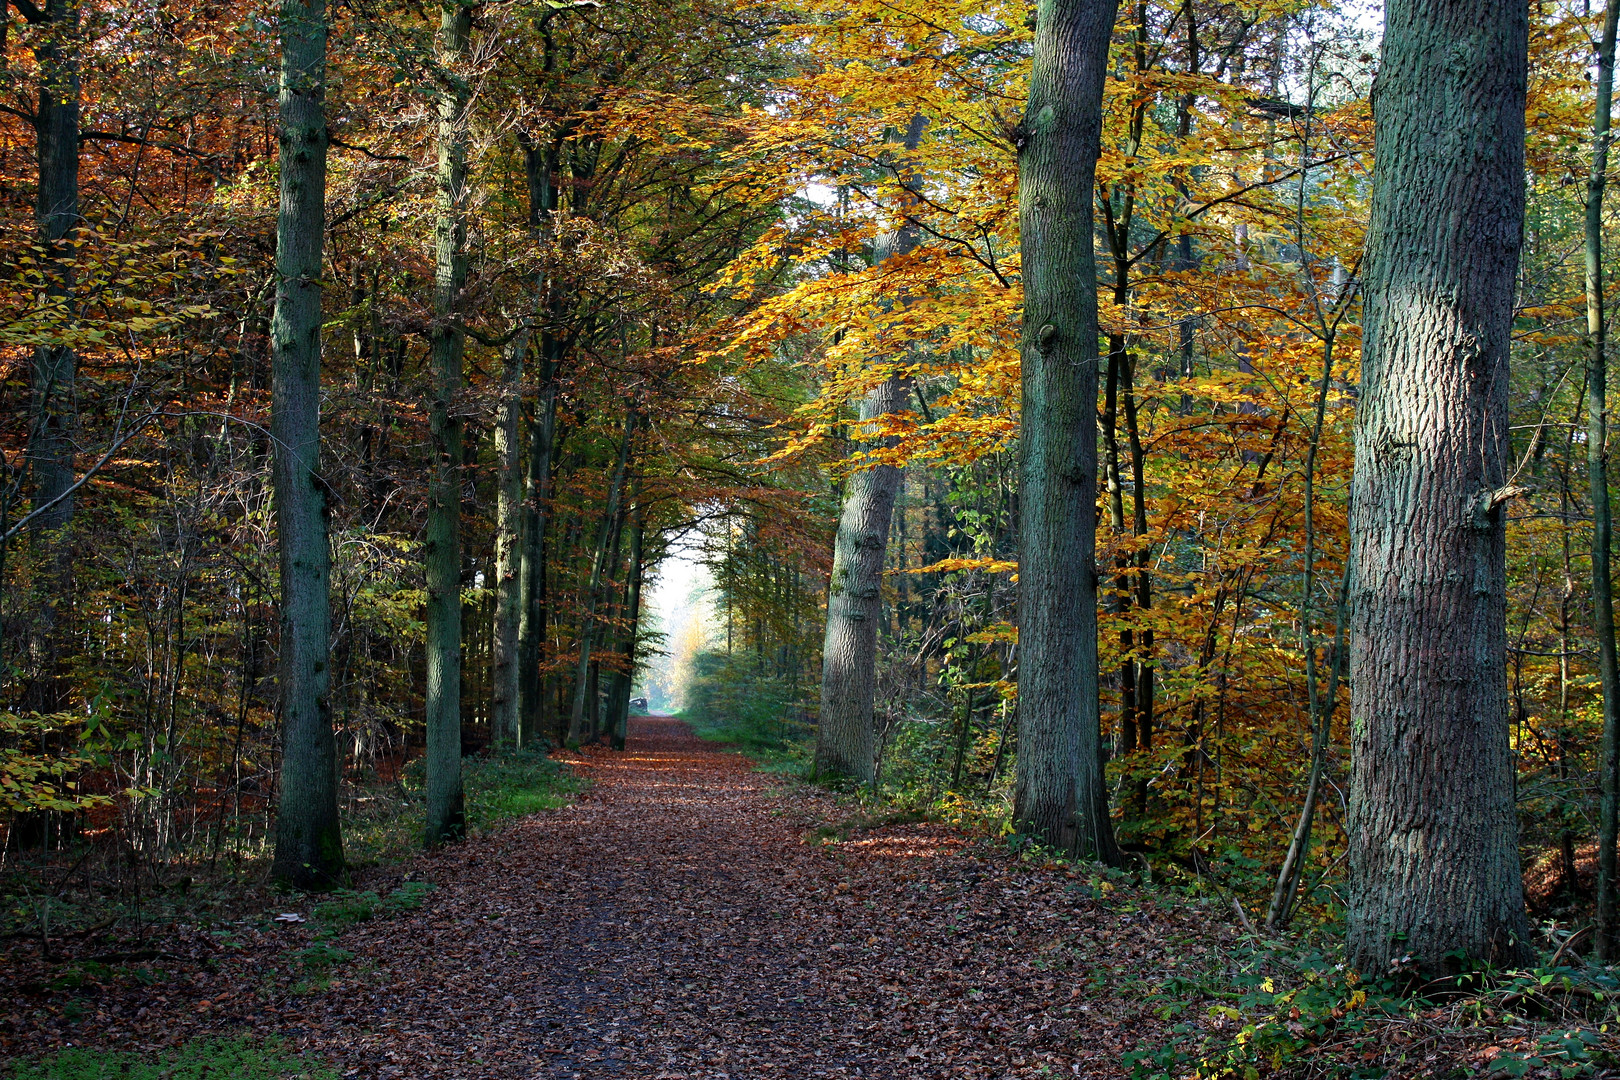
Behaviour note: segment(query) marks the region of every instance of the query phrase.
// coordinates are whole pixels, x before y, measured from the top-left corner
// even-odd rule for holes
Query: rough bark
[[[1617,909],[1617,835],[1620,831],[1620,670],[1617,665],[1611,573],[1612,520],[1607,479],[1607,374],[1603,268],[1602,209],[1608,159],[1617,22],[1620,18],[1620,0],[1608,0],[1598,57],[1592,169],[1589,174],[1585,212],[1585,280],[1588,318],[1587,397],[1587,465],[1593,521],[1591,561],[1591,579],[1604,715],[1595,946],[1598,958],[1610,963],[1620,954],[1620,913]]]
[[[1504,505],[1509,496],[1508,356],[1525,195],[1523,146],[1527,72],[1528,8],[1511,0],[1393,0],[1388,4],[1375,106],[1375,171],[1367,253],[1365,338],[1361,395],[1356,424],[1351,549],[1356,568],[1351,655],[1353,773],[1350,812],[1349,957],[1368,975],[1399,968],[1425,975],[1448,972],[1458,955],[1516,964],[1531,957],[1517,851],[1506,690]]]
[[[491,687],[491,739],[496,748],[510,748],[519,742],[520,635],[523,601],[522,578],[524,510],[524,467],[521,442],[521,386],[524,357],[528,349],[529,334],[523,330],[507,345],[502,387],[494,431],[498,474],[495,531],[495,599],[492,630]]]
[[[273,876],[302,888],[328,886],[342,879],[343,859],[330,699],[330,566],[324,482],[320,478],[321,279],[328,138],[324,107],[327,30],[324,0],[284,0],[280,16],[282,63],[280,94],[280,198],[276,254],[277,292],[271,326],[273,476],[281,590],[280,703],[284,740]]]
[[[1114,863],[1120,860],[1109,817],[1100,743],[1095,548],[1098,455],[1096,425],[1099,352],[1092,199],[1101,132],[1103,87],[1116,0],[1039,0],[1029,102],[1019,134],[1019,203],[1024,291],[1020,454],[1019,727],[1013,822],[1020,833],[1078,856]]]
[[[438,96],[438,154],[436,180],[434,325],[431,335],[432,398],[428,415],[432,461],[425,549],[427,596],[426,613],[427,847],[463,837],[465,820],[461,764],[461,637],[462,633],[460,523],[463,423],[454,405],[461,387],[464,336],[455,321],[460,293],[466,282],[465,212],[467,88],[460,68],[467,50],[471,26],[471,9],[456,2],[442,5],[438,63],[444,84]]]
[[[869,785],[874,777],[874,708],[876,651],[881,612],[881,585],[887,538],[894,505],[903,477],[903,470],[887,464],[862,469],[849,477],[835,542],[823,650],[821,698],[814,772],[820,778],[844,777]],[[863,423],[904,407],[910,395],[909,381],[897,376],[885,380],[863,399],[859,415]]]
[[[824,636],[821,696],[814,774],[821,778],[844,777],[869,786],[874,780],[874,707],[876,652],[881,616],[881,582],[892,512],[903,478],[903,470],[888,464],[861,469],[848,478],[835,542]],[[859,417],[863,423],[905,407],[911,393],[910,380],[894,375],[871,390],[860,404]],[[878,238],[876,263],[909,253],[919,243],[916,227],[906,224]],[[917,150],[927,121],[921,115],[912,117],[901,143],[907,154]]]

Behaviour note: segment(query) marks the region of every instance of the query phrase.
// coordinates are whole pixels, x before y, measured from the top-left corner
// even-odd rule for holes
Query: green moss
[[[196,1039],[175,1049],[151,1055],[121,1051],[72,1048],[14,1065],[5,1075],[10,1080],[285,1080],[336,1080],[337,1072],[305,1057],[289,1054],[277,1042],[257,1039]]]

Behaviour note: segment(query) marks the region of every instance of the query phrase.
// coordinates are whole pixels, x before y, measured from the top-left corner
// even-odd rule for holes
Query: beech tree
[[[283,757],[274,875],[302,886],[330,885],[342,876],[343,865],[330,704],[330,568],[324,484],[320,471],[320,418],[322,274],[328,134],[324,100],[327,38],[325,0],[286,0],[281,11],[282,68],[280,90],[280,204],[277,233],[277,292],[270,333],[273,362],[272,426],[276,515],[282,597],[280,675]]]
[[[465,333],[459,324],[461,291],[467,280],[465,203],[467,192],[467,112],[470,96],[464,68],[472,23],[472,7],[460,0],[443,0],[438,42],[437,163],[434,233],[435,269],[431,353],[432,381],[430,419],[433,458],[425,548],[427,661],[426,716],[427,740],[427,847],[460,838],[466,829],[461,771],[461,660],[462,638],[461,581],[461,512],[464,421],[454,400],[461,388]]]
[[[848,477],[834,545],[823,647],[821,698],[814,770],[819,777],[848,777],[862,784],[871,784],[874,776],[874,699],[882,578],[893,506],[903,480],[903,470],[881,462],[857,469]],[[858,420],[866,427],[906,407],[914,386],[909,378],[899,373],[888,376],[861,399]],[[877,267],[908,255],[917,245],[920,235],[914,222],[904,221],[878,238],[873,256]],[[921,114],[912,118],[901,138],[902,157],[895,169],[904,184],[911,154],[917,151],[927,122]],[[909,207],[903,202],[899,210],[903,215]]]
[[[1096,509],[1098,461],[1096,419],[1100,353],[1092,201],[1102,127],[1102,94],[1117,0],[1041,0],[1036,9],[1035,44],[1028,103],[1015,135],[1019,157],[1019,217],[1024,291],[1020,447],[1021,527],[1019,538],[1019,703],[1014,822],[1019,831],[1063,851],[1112,864],[1119,860],[1109,813],[1101,749],[1097,632]]]
[[[1532,955],[1520,876],[1507,710],[1504,505],[1521,490],[1512,484],[1508,418],[1509,350],[1525,206],[1524,143],[1528,37],[1527,7],[1512,0],[1392,0],[1387,6],[1375,115],[1375,164],[1365,284],[1367,307],[1360,402],[1356,417],[1351,559],[1355,561],[1351,656],[1353,765],[1350,816],[1349,955],[1364,973],[1408,968],[1429,976],[1449,971],[1459,955],[1505,963],[1522,963]]]
[[[1591,584],[1604,724],[1601,744],[1598,849],[1599,869],[1596,902],[1596,955],[1612,962],[1620,952],[1620,912],[1617,908],[1617,836],[1620,832],[1620,663],[1617,659],[1611,575],[1612,517],[1608,492],[1607,333],[1604,288],[1602,214],[1608,164],[1617,25],[1620,21],[1620,0],[1607,0],[1597,56],[1592,163],[1588,179],[1583,229],[1588,341],[1586,375],[1588,489],[1592,507]]]

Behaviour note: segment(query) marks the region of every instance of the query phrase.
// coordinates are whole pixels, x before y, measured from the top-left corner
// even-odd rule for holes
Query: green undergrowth
[[[803,719],[808,704],[802,699],[803,690],[788,679],[758,672],[753,654],[702,653],[694,658],[692,676],[686,687],[686,706],[678,715],[703,740],[731,746],[747,755],[764,771],[796,776],[807,775],[813,755],[814,726]]]
[[[474,835],[524,815],[565,806],[585,787],[585,781],[536,749],[503,754],[485,754],[462,761],[468,831]],[[351,866],[362,867],[406,860],[420,851],[425,825],[425,762],[420,757],[406,767],[392,798],[381,799],[345,825],[345,852]]]
[[[370,891],[343,890],[333,894],[331,898],[315,906],[313,913],[317,940],[325,940],[339,935],[356,925],[376,917],[390,917],[418,909],[434,887],[431,883],[419,881],[406,881],[386,896]]]
[[[1170,1024],[1169,1035],[1126,1054],[1122,1060],[1133,1080],[1249,1080],[1275,1075],[1328,1076],[1350,1080],[1399,1080],[1415,1076],[1474,1077],[1584,1077],[1615,1063],[1610,1034],[1620,1023],[1620,981],[1597,969],[1565,967],[1498,972],[1480,970],[1412,990],[1391,980],[1364,981],[1332,950],[1291,949],[1278,944],[1250,945],[1213,954],[1219,963],[1206,972],[1183,972],[1149,991],[1146,1001],[1160,1019]]]
[[[336,1080],[338,1072],[306,1057],[290,1053],[278,1041],[244,1037],[231,1039],[195,1039],[175,1049],[149,1055],[123,1051],[70,1048],[14,1065],[4,1075],[9,1080]]]

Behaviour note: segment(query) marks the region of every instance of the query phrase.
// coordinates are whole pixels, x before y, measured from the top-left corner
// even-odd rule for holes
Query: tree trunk
[[[31,541],[40,559],[40,574],[31,591],[33,616],[28,645],[33,661],[21,704],[26,709],[52,713],[69,707],[62,653],[72,647],[63,637],[64,616],[71,609],[73,590],[73,545],[65,530],[73,516],[74,430],[76,423],[76,352],[67,345],[41,345],[34,349],[26,463],[32,488]],[[39,241],[45,252],[43,260],[45,303],[59,307],[64,323],[71,318],[74,269],[71,237],[81,224],[79,204],[79,5],[77,0],[50,0],[39,8],[20,9],[41,30],[33,51],[39,69],[35,127],[38,175],[36,210]]]
[[[557,392],[556,380],[563,348],[556,326],[559,305],[550,295],[549,281],[543,276],[536,288],[548,321],[541,332],[538,378],[540,390],[529,428],[529,450],[524,477],[522,539],[520,570],[521,609],[518,636],[518,691],[519,741],[526,747],[540,738],[545,698],[540,672],[545,631],[545,541],[552,476]],[[525,141],[525,170],[530,193],[530,230],[542,243],[552,236],[552,217],[557,207],[557,151]]]
[[[524,329],[507,345],[502,393],[494,433],[498,467],[495,536],[495,601],[492,630],[491,697],[491,738],[496,749],[511,748],[519,742],[520,633],[523,602],[522,578],[524,510],[523,499],[524,473],[520,434],[521,408],[520,391],[524,355],[528,350],[529,333]]]
[[[427,824],[425,842],[431,848],[466,834],[461,768],[461,579],[460,522],[463,424],[454,404],[461,387],[464,337],[455,320],[467,273],[465,244],[466,116],[468,91],[461,68],[470,37],[471,9],[458,3],[443,6],[438,45],[439,77],[445,81],[438,98],[438,144],[435,255],[434,325],[431,333],[432,395],[429,416],[432,461],[425,549],[427,594],[426,631]]]
[[[1351,552],[1356,568],[1351,660],[1353,773],[1350,809],[1349,958],[1362,972],[1380,976],[1396,967],[1428,976],[1452,971],[1458,954],[1509,965],[1528,961],[1532,955],[1521,887],[1506,695],[1505,534],[1502,503],[1509,498],[1508,365],[1516,270],[1522,240],[1528,8],[1512,0],[1390,0],[1375,102],[1375,170],[1367,255],[1365,340],[1360,404],[1356,420]]]
[[[621,678],[616,699],[617,722],[610,734],[613,749],[623,751],[626,745],[629,708],[629,696],[633,692],[642,582],[645,521],[645,511],[638,494],[631,524],[631,539],[626,607],[627,631],[624,647],[625,672]]]
[[[343,874],[336,761],[330,702],[330,565],[324,482],[320,477],[321,284],[328,136],[323,105],[327,34],[324,0],[284,0],[280,15],[282,62],[280,94],[280,199],[277,242],[277,291],[271,330],[273,474],[281,588],[280,700],[283,730],[283,755],[273,876],[301,888],[332,886]]]
[[[610,487],[602,525],[594,548],[589,578],[586,588],[573,702],[571,711],[567,742],[577,747],[595,733],[587,730],[587,696],[589,692],[590,661],[598,596],[609,544],[618,516],[618,512],[637,422],[637,414],[633,406],[626,416],[623,438]]]
[[[1099,352],[1092,198],[1102,122],[1102,92],[1117,0],[1039,0],[1028,108],[1019,133],[1019,200],[1024,289],[1021,437],[1020,441],[1019,720],[1014,816],[1015,828],[1040,842],[1080,856],[1109,863],[1120,861],[1108,810],[1100,742],[1095,549],[1097,474],[1096,410]]]
[[[39,69],[37,111],[35,125],[39,180],[36,199],[36,212],[41,241],[46,249],[46,290],[53,303],[68,306],[72,290],[70,235],[81,226],[79,199],[80,83],[78,56],[79,0],[50,0],[28,20],[41,25],[41,42],[33,49]],[[37,530],[58,529],[70,523],[74,502],[69,490],[74,482],[72,433],[77,357],[73,348],[63,345],[37,346],[34,353],[31,427],[28,458],[33,484],[33,510],[43,511],[35,521]]]
[[[903,470],[889,465],[878,465],[856,471],[846,482],[829,586],[824,645],[820,712],[813,772],[819,778],[845,777],[869,786],[874,780],[874,706],[876,650],[881,618],[881,580],[893,508],[903,480]],[[910,380],[893,375],[867,393],[858,412],[863,423],[905,407],[911,392]],[[876,263],[909,253],[919,242],[916,227],[906,224],[878,238]],[[927,119],[920,115],[912,117],[901,143],[908,154],[917,150]]]
[[[1602,263],[1602,208],[1609,148],[1615,43],[1620,0],[1608,0],[1598,59],[1593,157],[1585,211],[1585,277],[1588,319],[1587,412],[1587,460],[1593,519],[1591,569],[1595,629],[1598,645],[1604,721],[1602,744],[1598,880],[1595,947],[1598,959],[1611,963],[1620,953],[1620,913],[1617,909],[1617,834],[1620,830],[1620,671],[1617,666],[1610,559],[1612,522],[1607,477],[1606,389],[1607,385],[1606,340]]]

